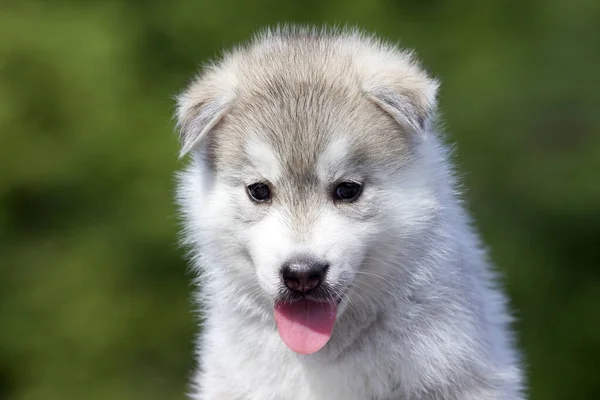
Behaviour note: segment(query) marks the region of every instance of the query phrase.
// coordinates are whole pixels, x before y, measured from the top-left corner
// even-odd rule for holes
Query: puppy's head
[[[194,161],[181,188],[190,237],[197,243],[205,278],[238,288],[239,304],[267,302],[274,308],[282,337],[294,351],[310,353],[317,350],[330,335],[336,315],[340,314],[354,288],[358,296],[361,289],[377,294],[372,285],[384,285],[387,276],[403,266],[396,264],[435,214],[436,205],[433,181],[428,171],[424,147],[435,108],[436,82],[427,77],[410,55],[356,33],[317,33],[299,30],[264,34],[248,46],[225,56],[218,64],[207,67],[179,98],[178,120],[183,154],[192,153]],[[315,326],[308,328],[322,333],[321,340],[302,331],[311,343],[302,343],[295,332],[298,313]]]

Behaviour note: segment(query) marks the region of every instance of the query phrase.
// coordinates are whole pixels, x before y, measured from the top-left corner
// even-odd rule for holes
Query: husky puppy
[[[185,224],[186,243],[192,250],[194,267],[199,271],[199,297],[204,316],[198,348],[199,366],[191,396],[195,400],[297,399],[302,400],[422,400],[445,399],[476,400],[525,399],[518,355],[512,342],[506,303],[458,193],[447,150],[435,129],[437,81],[429,77],[411,54],[357,31],[339,31],[286,28],[261,33],[248,44],[231,51],[203,71],[178,98],[178,122],[183,155],[191,153],[192,164],[180,175],[179,198]]]

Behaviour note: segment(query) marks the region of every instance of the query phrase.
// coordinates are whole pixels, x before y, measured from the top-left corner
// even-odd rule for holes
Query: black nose
[[[312,260],[301,259],[303,260],[293,260],[284,264],[281,269],[283,282],[290,291],[305,293],[318,287],[324,279],[326,273],[329,266],[328,264]]]

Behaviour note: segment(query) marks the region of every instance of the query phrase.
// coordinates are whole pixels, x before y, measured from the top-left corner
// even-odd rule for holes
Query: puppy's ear
[[[437,108],[437,102],[436,98],[439,83],[428,76],[410,53],[388,53],[384,59],[380,60],[377,67],[372,64],[364,83],[364,89],[368,97],[389,114],[404,128],[420,134],[425,134]]]
[[[198,76],[182,94],[177,97],[177,126],[181,143],[180,158],[199,146],[209,133],[220,121],[230,108],[234,99],[235,89],[235,78],[222,67],[211,66]]]

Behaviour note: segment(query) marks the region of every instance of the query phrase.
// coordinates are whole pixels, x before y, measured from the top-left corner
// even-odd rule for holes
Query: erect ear
[[[209,133],[220,121],[230,108],[234,99],[235,89],[235,77],[222,67],[211,66],[197,77],[182,94],[177,97],[177,125],[181,144],[180,159],[193,149],[199,146]]]
[[[414,58],[409,53],[397,53],[379,62],[380,67],[372,67],[364,83],[364,89],[368,97],[389,114],[403,127],[413,132],[424,134],[435,114],[437,107],[436,97],[439,84],[436,80],[429,77],[420,67]]]

